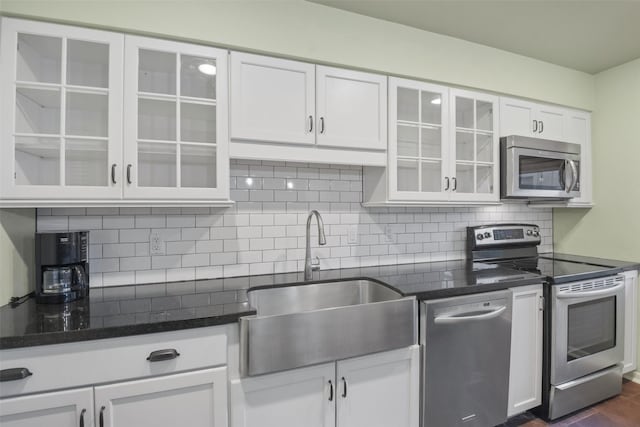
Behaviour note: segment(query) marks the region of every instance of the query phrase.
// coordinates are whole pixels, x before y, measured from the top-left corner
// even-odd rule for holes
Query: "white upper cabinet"
[[[315,120],[315,66],[311,64],[244,53],[231,52],[231,139],[301,144],[315,144],[314,124]]]
[[[142,204],[176,202],[196,203],[229,202],[228,133],[228,51],[209,47],[38,22],[2,18],[2,66],[0,80],[3,95],[0,102],[1,120],[0,196],[2,206],[59,206],[103,204]]]
[[[236,52],[231,52],[231,81],[230,108],[231,134],[230,156],[237,158],[264,159],[344,164],[367,164],[384,165],[387,141],[386,122],[386,76],[321,66],[307,63]]]
[[[450,151],[453,161],[451,165],[451,200],[497,202],[499,198],[499,143],[497,131],[498,127],[498,98],[487,94],[455,89],[450,89],[452,126]]]
[[[449,91],[447,87],[415,81],[391,78],[390,83],[389,116],[390,137],[388,169],[389,173],[389,188],[390,198],[394,200],[437,200],[446,198],[447,187],[445,181],[449,173],[449,147],[448,143],[449,121],[448,107]]]
[[[412,204],[448,204],[499,203],[499,148],[497,131],[498,125],[498,98],[487,94],[455,89],[423,82],[394,78],[389,78],[389,136],[387,169],[365,168],[364,197],[365,205]]]
[[[341,148],[371,149],[386,150],[387,140],[386,112],[387,80],[386,76],[372,74],[336,68],[317,66],[316,71],[317,109],[317,145]]]
[[[122,69],[123,35],[109,32],[7,18],[2,18],[0,83],[2,95],[0,103],[1,120],[0,149],[0,199],[103,199],[118,198],[121,193],[122,106],[123,80]]]
[[[562,108],[513,98],[500,97],[500,136],[519,135],[561,141],[568,141],[566,115],[567,110]]]
[[[125,78],[124,197],[134,199],[227,199],[229,192],[228,138],[227,127],[227,51],[203,46],[126,35],[125,50]]]

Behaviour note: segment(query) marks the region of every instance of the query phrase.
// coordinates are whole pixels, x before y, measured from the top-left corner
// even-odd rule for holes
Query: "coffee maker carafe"
[[[64,303],[76,300],[87,296],[89,292],[88,234],[88,230],[71,232],[37,233],[35,241],[36,245],[36,303]]]

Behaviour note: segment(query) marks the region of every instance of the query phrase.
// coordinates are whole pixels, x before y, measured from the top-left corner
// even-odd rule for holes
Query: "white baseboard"
[[[625,378],[636,383],[640,384],[640,371],[636,370],[629,373],[624,376]]]

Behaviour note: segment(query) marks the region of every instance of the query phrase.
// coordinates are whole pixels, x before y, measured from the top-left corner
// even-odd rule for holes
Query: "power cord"
[[[15,296],[10,298],[10,304],[9,304],[11,308],[15,308],[17,307],[32,297],[35,296],[35,291],[33,291],[21,297],[15,297]]]

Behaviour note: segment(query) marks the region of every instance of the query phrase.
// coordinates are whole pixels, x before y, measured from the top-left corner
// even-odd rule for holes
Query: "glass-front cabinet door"
[[[2,131],[0,145],[2,176],[0,180],[1,199],[45,199],[60,200],[119,199],[121,195],[122,102],[123,86],[122,64],[124,36],[120,34],[52,24],[7,18],[2,18],[1,52],[2,56],[1,82],[2,88],[1,113]]]
[[[448,116],[448,88],[422,82],[393,78],[389,78],[389,145],[388,149],[389,195],[390,200],[408,200],[412,201],[439,200],[448,197],[447,192],[451,185],[451,181],[448,177],[448,147],[446,143],[449,129]]]
[[[497,133],[498,125],[498,97],[485,94],[455,89],[451,89],[451,142],[450,146],[451,154],[451,201],[499,201],[499,142]]]
[[[164,200],[169,199],[209,200],[216,199],[228,199],[228,177],[227,56],[227,51],[203,46],[126,35],[125,74],[124,198]]]

